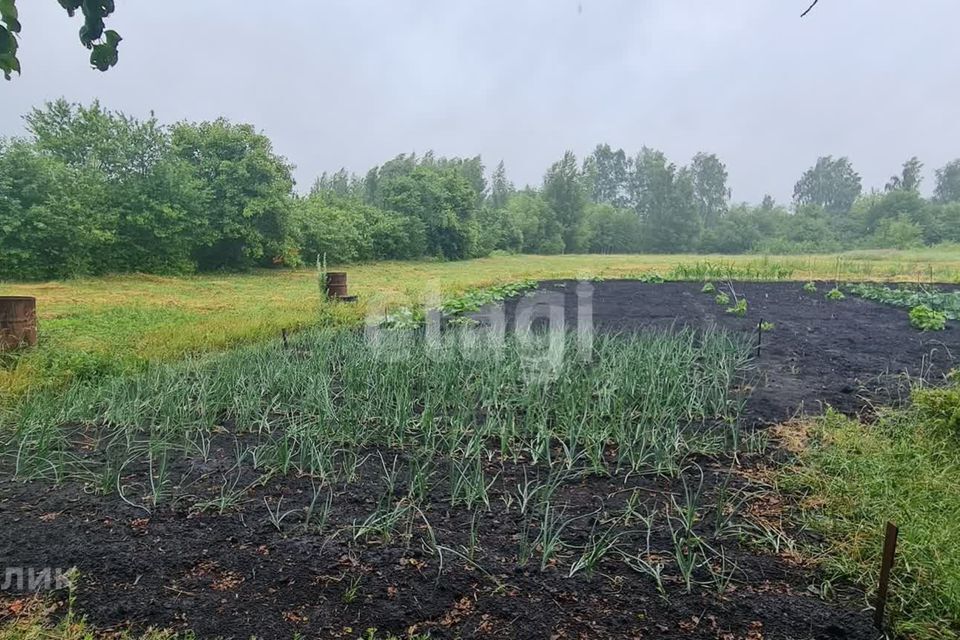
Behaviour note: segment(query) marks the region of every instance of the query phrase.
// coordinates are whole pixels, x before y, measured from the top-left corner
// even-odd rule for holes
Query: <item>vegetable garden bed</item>
[[[784,522],[784,500],[773,490],[770,468],[782,455],[763,428],[827,403],[852,414],[876,402],[896,402],[909,376],[935,379],[953,365],[960,339],[952,325],[935,337],[913,330],[905,311],[853,297],[833,301],[796,283],[715,283],[732,301],[720,306],[700,283],[591,282],[595,338],[586,354],[577,335],[577,282],[551,282],[539,287],[565,301],[566,354],[544,378],[533,374],[523,343],[508,334],[503,348],[462,348],[457,330],[431,346],[419,335],[389,333],[384,347],[353,331],[312,331],[297,335],[286,350],[276,343],[149,369],[141,374],[25,398],[14,412],[15,433],[5,450],[0,488],[0,552],[8,569],[78,568],[74,589],[50,595],[62,603],[68,596],[96,628],[167,628],[208,637],[309,637],[552,638],[691,637],[714,638],[874,638],[862,591],[849,585],[829,584],[800,555],[796,532]],[[518,299],[506,304],[507,326],[515,322]],[[755,343],[761,320],[765,324],[759,356]]]

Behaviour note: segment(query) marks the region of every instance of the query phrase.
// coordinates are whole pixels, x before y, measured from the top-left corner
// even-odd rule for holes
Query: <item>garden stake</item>
[[[758,336],[757,340],[756,355],[758,359],[761,354],[762,335],[763,329],[763,318],[760,318],[758,325]]]
[[[874,622],[877,629],[882,631],[886,603],[888,595],[891,572],[894,563],[898,536],[898,529],[896,525],[891,522],[887,522],[886,531],[880,578]]]

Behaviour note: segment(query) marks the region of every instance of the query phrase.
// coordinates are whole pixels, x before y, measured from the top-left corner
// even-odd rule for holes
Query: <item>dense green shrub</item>
[[[0,150],[0,277],[16,277],[22,279],[40,279],[101,272],[105,267],[105,249],[115,242],[117,229],[112,214],[103,204],[106,194],[106,186],[101,176],[92,170],[70,167],[41,153],[34,146],[15,141]]]
[[[208,203],[204,212],[206,232],[194,253],[200,269],[234,269],[296,261],[296,256],[289,256],[284,249],[291,234],[292,194],[293,187],[292,168],[286,160],[273,152],[271,141],[248,125],[236,125],[221,119],[216,121],[196,124],[180,123],[171,128],[171,142],[174,155],[189,164],[200,183]]]

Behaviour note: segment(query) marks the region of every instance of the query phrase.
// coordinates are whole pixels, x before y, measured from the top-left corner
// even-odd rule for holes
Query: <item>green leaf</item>
[[[21,25],[18,19],[18,10],[13,0],[0,0],[0,19],[6,24],[9,31],[13,33],[19,33],[21,30]]]
[[[20,75],[21,69],[19,60],[14,56],[10,54],[6,54],[4,55],[0,55],[0,68],[7,72],[15,71]]]
[[[77,9],[79,9],[82,3],[82,0],[59,0],[60,5],[65,9],[70,17],[74,16]]]
[[[20,62],[16,57],[11,54],[6,54],[4,55],[0,55],[0,70],[2,70],[6,80],[11,80],[11,73],[15,71],[19,76],[21,72]]]
[[[106,71],[118,63],[118,52],[115,45],[105,44],[100,44],[93,47],[90,59],[91,64],[100,71]]]
[[[107,30],[105,34],[106,43],[111,46],[116,47],[123,39],[116,31],[112,30]]]
[[[80,30],[80,38],[82,43],[89,48],[92,47],[94,42],[99,40],[103,34],[104,25],[102,20],[98,18],[88,18]]]
[[[18,48],[18,44],[15,37],[4,27],[0,25],[0,56],[14,56]]]

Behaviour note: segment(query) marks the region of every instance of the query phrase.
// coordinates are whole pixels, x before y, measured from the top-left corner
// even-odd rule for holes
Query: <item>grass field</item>
[[[250,274],[167,277],[136,275],[42,283],[0,283],[0,295],[36,295],[42,344],[36,350],[0,361],[0,404],[34,387],[59,383],[74,378],[93,378],[136,370],[149,361],[174,361],[192,353],[218,351],[276,336],[283,330],[322,324],[357,324],[373,309],[424,303],[426,291],[444,297],[467,290],[516,280],[585,277],[620,278],[655,272],[674,279],[730,278],[739,279],[816,279],[960,282],[960,252],[944,248],[913,251],[868,251],[816,256],[700,256],[678,255],[634,256],[501,256],[465,262],[402,262],[349,265],[351,292],[360,295],[360,305],[320,307],[316,272],[311,270],[258,272]]]

